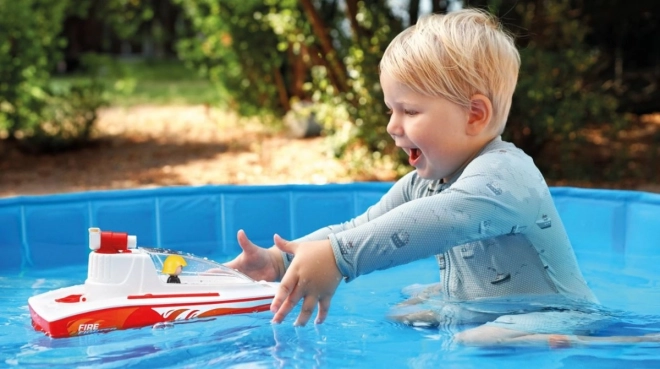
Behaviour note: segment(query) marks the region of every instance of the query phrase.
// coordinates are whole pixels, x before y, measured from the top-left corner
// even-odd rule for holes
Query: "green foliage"
[[[81,146],[89,141],[97,116],[97,109],[106,104],[103,85],[93,79],[81,82],[75,82],[65,89],[49,91],[43,108],[40,113],[39,124],[32,127],[22,129],[18,131],[20,138],[20,147],[30,152],[36,153],[57,152]]]
[[[60,31],[68,0],[28,0],[22,1],[0,0],[0,66],[0,132],[4,132],[3,136],[13,138],[17,130],[24,127],[31,128],[40,124],[40,111],[45,106],[47,97],[46,89],[50,71],[59,58],[59,51],[64,42],[56,36]]]
[[[128,39],[138,34],[140,29],[146,24],[154,18],[154,11],[158,5],[158,0],[106,0],[101,3],[103,7],[103,13],[109,23],[117,33],[121,39]]]
[[[366,146],[368,155],[361,162],[368,166],[370,157],[376,159],[394,152],[391,140],[385,131],[387,119],[379,85],[378,63],[387,44],[402,29],[401,20],[393,15],[386,1],[359,1],[351,29],[346,28],[346,13],[339,8],[335,1],[314,2],[318,19],[311,18],[299,1],[251,0],[231,2],[176,0],[185,11],[196,34],[179,42],[179,56],[224,87],[232,97],[231,106],[243,115],[283,116],[290,103],[300,99],[313,101],[316,107],[315,116],[323,123],[336,155],[343,156],[348,150]],[[296,67],[304,69],[302,91],[295,91],[290,86],[296,83]],[[323,51],[323,36],[318,29],[328,32],[333,47],[330,53]],[[276,78],[280,73],[287,90],[283,91]],[[316,30],[313,22],[322,22]],[[283,93],[289,101],[282,102]]]
[[[285,112],[277,98],[278,93],[274,78],[274,72],[283,66],[284,56],[278,50],[278,38],[267,22],[268,15],[281,9],[285,11],[290,8],[292,1],[281,1],[280,9],[261,0],[248,0],[227,2],[211,0],[175,0],[182,8],[189,19],[195,32],[194,36],[181,39],[178,44],[179,55],[188,65],[198,69],[202,74],[228,91],[232,100],[229,105],[243,115],[247,116],[276,114],[280,116]]]
[[[625,122],[617,110],[617,99],[603,88],[595,73],[599,58],[599,52],[588,47],[584,41],[589,30],[584,25],[579,10],[572,8],[567,0],[557,2],[544,2],[540,9],[535,2],[521,2],[515,8],[522,18],[521,26],[529,35],[519,35],[520,40],[530,40],[520,48],[522,65],[505,136],[531,155],[546,174],[555,178],[581,179],[594,173],[584,171],[592,166],[575,153],[584,144],[585,138],[582,133],[585,127],[611,125],[618,131]]]
[[[0,39],[0,87],[0,137],[20,142],[20,147],[38,152],[64,149],[88,139],[96,116],[96,109],[103,104],[101,86],[93,82],[77,83],[66,89],[52,90],[50,84],[50,72],[61,58],[61,50],[65,43],[57,36],[60,32],[64,17],[71,4],[68,0],[28,0],[22,1],[0,0],[0,32],[4,37]]]
[[[202,0],[111,0],[100,2],[89,0],[0,0],[0,86],[0,138],[20,139],[45,150],[61,148],[89,137],[97,108],[109,101],[119,105],[159,101],[166,103],[176,101],[209,104],[219,102],[245,116],[259,116],[266,120],[282,117],[297,101],[313,102],[314,116],[322,123],[336,156],[354,158],[356,172],[375,161],[399,162],[399,170],[408,168],[386,131],[387,117],[379,83],[378,63],[390,40],[402,30],[402,19],[392,11],[390,1],[282,0],[250,0],[234,1]],[[588,0],[541,1],[537,0],[481,0],[471,2],[502,16],[508,28],[517,32],[522,59],[522,67],[505,136],[533,156],[543,171],[552,177],[583,178],[599,174],[576,153],[586,140],[582,133],[588,128],[608,126],[613,136],[626,122],[617,111],[617,99],[602,84],[603,58],[599,49],[589,46],[590,31],[586,25],[590,15],[579,13],[585,6],[595,12],[595,2]],[[170,40],[178,36],[177,51],[182,61],[199,74],[192,74],[178,64],[118,61],[98,55],[88,55],[83,62],[89,69],[85,75],[51,79],[50,72],[60,58],[64,42],[59,37],[65,15],[73,15],[83,18],[92,13],[104,16],[103,20],[120,38],[138,42],[143,36]],[[157,23],[182,10],[184,17],[174,35],[162,35]],[[624,163],[622,154],[614,161]]]
[[[372,165],[375,161],[398,159],[400,164],[405,166],[405,162],[399,156],[401,152],[397,150],[386,130],[388,119],[387,110],[383,101],[383,94],[380,87],[378,66],[385,49],[392,38],[402,30],[402,21],[393,15],[390,8],[385,1],[360,1],[355,19],[359,25],[349,35],[338,34],[339,42],[346,47],[343,57],[348,77],[347,83],[349,90],[339,93],[324,87],[329,84],[326,73],[315,73],[312,86],[314,100],[332,107],[319,116],[324,120],[327,131],[332,136],[331,143],[336,155],[355,157],[359,153],[360,159],[352,161],[352,171],[357,172]],[[353,126],[349,128],[342,119],[336,119],[342,116],[344,111]],[[335,18],[335,27],[339,28],[344,15]]]

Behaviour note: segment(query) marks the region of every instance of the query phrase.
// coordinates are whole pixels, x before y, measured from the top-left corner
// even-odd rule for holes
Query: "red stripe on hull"
[[[259,297],[238,299],[217,301],[213,301],[193,303],[181,303],[159,304],[150,304],[149,307],[160,308],[167,307],[188,306],[193,306],[214,304],[218,304],[223,303],[221,304],[234,303],[245,302],[262,300],[267,299],[273,299],[274,295],[272,296],[265,296]]]
[[[179,314],[172,314],[164,316],[153,309],[156,308],[192,306],[215,304],[222,304],[260,300],[273,298],[273,295],[259,298],[249,298],[215,302],[167,304],[143,306],[129,306],[105,309],[78,314],[52,322],[48,322],[34,311],[31,306],[29,308],[34,329],[42,331],[54,338],[67,337],[104,331],[144,327],[167,321],[174,321]],[[269,309],[270,303],[253,306],[237,308],[216,308],[204,311],[191,319],[224,315],[262,312]],[[185,319],[190,319],[190,313]]]
[[[203,297],[218,297],[221,295],[216,292],[214,293],[200,293],[178,294],[153,294],[135,295],[131,295],[127,296],[127,299],[142,299],[165,298],[180,298]]]

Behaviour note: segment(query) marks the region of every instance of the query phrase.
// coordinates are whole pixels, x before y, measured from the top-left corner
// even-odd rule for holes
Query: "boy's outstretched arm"
[[[243,230],[238,230],[237,237],[242,253],[230,262],[225,263],[226,266],[241,272],[256,280],[275,281],[280,280],[284,274],[284,266],[280,252],[275,246],[268,249],[260,247],[251,242]]]
[[[323,322],[327,316],[331,299],[342,279],[342,275],[337,267],[330,240],[312,241],[300,243],[287,241],[275,234],[274,239],[276,247],[285,252],[292,253],[295,257],[283,277],[279,288],[271,305],[271,311],[275,313],[272,322],[281,323],[288,313],[303,299],[301,311],[294,325],[304,326],[310,318],[316,305],[318,305],[318,311],[315,323],[319,324]]]

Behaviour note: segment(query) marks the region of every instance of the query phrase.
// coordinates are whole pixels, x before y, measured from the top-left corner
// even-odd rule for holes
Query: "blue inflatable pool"
[[[26,298],[47,290],[84,282],[88,255],[88,227],[92,227],[138,235],[138,245],[181,250],[225,262],[239,252],[235,233],[243,228],[256,244],[270,246],[274,232],[286,238],[296,238],[325,225],[344,221],[364,211],[387,191],[391,183],[356,183],[329,185],[232,186],[179,187],[141,190],[107,191],[0,199],[0,285],[3,290],[0,343],[3,348],[0,361],[11,366],[134,366],[155,367],[212,365],[221,367],[248,365],[268,367],[355,367],[424,367],[446,365],[465,367],[549,366],[612,367],[660,367],[660,345],[640,345],[601,349],[548,350],[445,348],[445,334],[431,329],[415,329],[386,320],[387,310],[401,300],[401,288],[414,283],[432,283],[440,278],[432,260],[425,260],[363,277],[338,289],[327,323],[319,326],[292,327],[297,310],[283,325],[269,325],[270,313],[266,312],[179,326],[164,331],[148,328],[55,340],[31,329]],[[643,330],[660,330],[660,194],[628,191],[552,188],[553,197],[568,231],[586,279],[603,304],[624,317],[620,321]]]

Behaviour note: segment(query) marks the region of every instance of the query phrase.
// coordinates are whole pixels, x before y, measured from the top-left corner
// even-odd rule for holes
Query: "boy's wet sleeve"
[[[410,262],[446,252],[450,248],[470,242],[496,237],[509,233],[521,233],[533,223],[539,209],[540,191],[547,188],[541,176],[535,176],[531,181],[540,180],[539,184],[530,184],[529,172],[511,165],[499,165],[491,161],[483,168],[472,168],[473,173],[468,171],[448,189],[436,195],[412,200],[367,223],[351,229],[329,235],[338,267],[348,282],[360,275]],[[497,173],[496,177],[484,173]]]
[[[349,230],[367,223],[379,217],[408,200],[410,195],[407,190],[411,187],[410,182],[415,180],[415,175],[411,172],[395,183],[388,191],[377,203],[370,207],[363,213],[347,222],[328,226],[317,230],[303,237],[293,240],[297,242],[314,241],[328,239],[332,234]],[[285,270],[287,270],[293,258],[292,254],[281,252]]]

